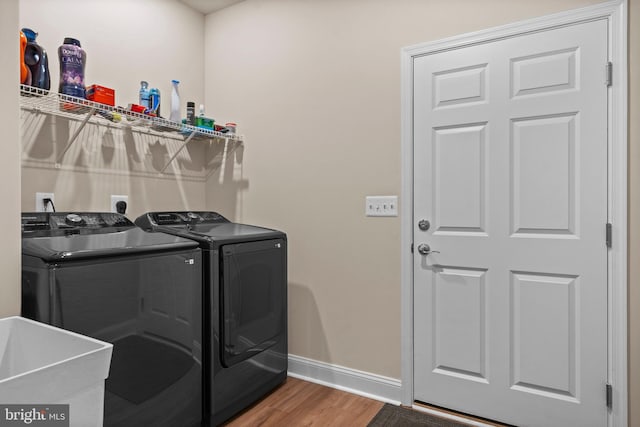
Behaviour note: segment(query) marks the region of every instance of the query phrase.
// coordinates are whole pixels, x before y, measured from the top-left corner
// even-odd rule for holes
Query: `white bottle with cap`
[[[176,123],[181,123],[180,108],[180,99],[178,89],[179,80],[172,80],[171,106],[169,120]]]

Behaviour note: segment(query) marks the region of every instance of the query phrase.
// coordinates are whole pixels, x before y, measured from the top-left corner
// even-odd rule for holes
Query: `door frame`
[[[407,47],[401,50],[401,168],[402,172],[401,195],[401,403],[414,408],[413,331],[413,194],[413,61],[416,57],[484,43],[531,32],[538,32],[591,20],[606,19],[609,24],[609,59],[613,64],[612,83],[608,91],[608,211],[608,220],[612,225],[612,248],[608,250],[608,382],[612,384],[613,406],[608,415],[608,426],[628,426],[628,395],[627,294],[628,290],[627,265],[628,226],[627,221],[628,150],[627,57],[627,20],[628,0],[614,0],[591,6],[532,19],[489,29]],[[603,85],[605,76],[605,64],[603,64]],[[603,405],[605,393],[603,388]]]

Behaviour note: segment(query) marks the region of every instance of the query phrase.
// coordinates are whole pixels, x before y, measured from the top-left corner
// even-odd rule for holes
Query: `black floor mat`
[[[368,425],[368,427],[433,427],[465,427],[469,425],[431,415],[417,411],[389,404],[385,404],[371,421]]]
[[[132,335],[114,342],[110,371],[109,376],[106,381],[105,388],[111,392],[135,404],[139,404],[158,394],[186,374],[194,363],[191,356],[173,347],[136,335]]]

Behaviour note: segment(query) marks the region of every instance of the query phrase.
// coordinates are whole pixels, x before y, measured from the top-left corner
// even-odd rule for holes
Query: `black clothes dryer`
[[[144,229],[168,233],[197,241],[203,251],[203,281],[207,304],[205,308],[205,355],[206,397],[205,417],[212,426],[220,424],[262,397],[286,379],[288,351],[287,344],[287,240],[284,232],[259,227],[234,223],[214,212],[151,212],[136,218],[136,224]]]
[[[109,374],[105,386],[104,426],[152,426],[180,427],[201,425],[203,401],[202,336],[202,252],[193,241],[169,235],[143,231],[122,215],[114,213],[22,213],[22,316],[109,342],[114,345]]]

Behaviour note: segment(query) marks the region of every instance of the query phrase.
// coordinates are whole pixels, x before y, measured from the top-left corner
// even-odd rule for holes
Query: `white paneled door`
[[[596,20],[437,52],[414,58],[414,310],[414,396],[416,400],[520,426],[606,426],[607,336],[607,247],[605,242],[607,217],[607,20]]]

